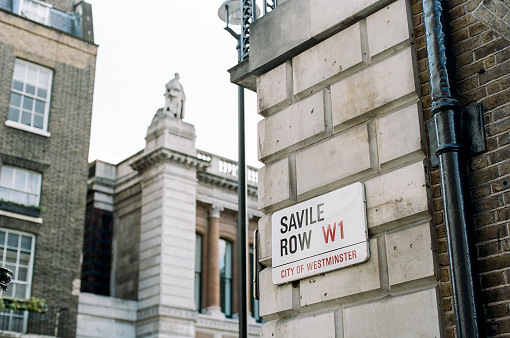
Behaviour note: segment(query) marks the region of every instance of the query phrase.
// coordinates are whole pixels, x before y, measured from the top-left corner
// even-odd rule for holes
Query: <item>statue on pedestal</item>
[[[184,92],[183,88],[179,80],[179,74],[175,72],[175,77],[170,81],[166,84],[165,100],[165,104],[164,111],[173,114],[174,118],[184,119],[184,106],[186,98]]]

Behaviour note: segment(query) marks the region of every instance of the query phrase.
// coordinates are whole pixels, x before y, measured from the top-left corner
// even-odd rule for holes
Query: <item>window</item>
[[[52,77],[52,70],[24,61],[18,59],[15,63],[12,84],[7,125],[42,134],[46,134],[49,110],[50,96]]]
[[[33,205],[37,206],[39,205],[41,185],[41,174],[39,173],[19,168],[8,166],[2,166],[0,169],[0,199],[29,206]]]
[[[8,286],[8,290],[3,292],[3,297],[7,298],[28,299],[30,296],[35,243],[35,237],[31,235],[4,229],[0,229],[0,264],[14,272],[14,277]],[[15,311],[0,313],[0,329],[10,331],[21,332],[25,332],[28,316],[27,311],[21,312]]]
[[[219,257],[220,279],[220,307],[223,313],[228,317],[232,317],[232,243],[222,239],[219,239]]]
[[[195,261],[195,290],[194,292],[195,298],[196,309],[199,313],[201,310],[201,292],[202,260],[202,236],[196,233]]]
[[[19,10],[18,14],[27,18],[45,25],[49,25],[49,17],[51,5],[41,1],[33,0],[20,0]]]

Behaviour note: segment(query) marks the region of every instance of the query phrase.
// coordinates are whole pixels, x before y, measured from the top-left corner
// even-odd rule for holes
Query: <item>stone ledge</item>
[[[351,2],[347,9],[343,8],[345,4],[336,0],[322,0],[320,5],[316,4],[317,0],[294,0],[285,2],[272,11],[253,23],[250,27],[250,59],[235,66],[229,70],[231,81],[248,89],[256,92],[256,78],[313,46],[343,30],[351,25],[383,8],[395,0],[360,0]]]

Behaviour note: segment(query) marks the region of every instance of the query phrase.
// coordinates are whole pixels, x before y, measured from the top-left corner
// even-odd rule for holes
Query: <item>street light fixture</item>
[[[13,272],[10,270],[6,268],[2,267],[0,267],[0,296],[2,295],[3,291],[6,291],[8,283],[12,280],[13,276]]]
[[[238,267],[239,271],[238,286],[239,335],[242,338],[247,338],[247,323],[248,315],[247,292],[248,271],[247,256],[247,207],[246,203],[247,197],[246,167],[245,150],[245,122],[244,99],[244,88],[238,85],[238,194],[238,234],[237,238],[238,248]],[[225,29],[237,40],[238,62],[243,61],[243,40],[246,36],[245,27],[261,13],[258,7],[254,4],[255,0],[227,0],[223,2],[218,11],[219,18],[226,23]],[[236,33],[229,25],[241,25],[241,34]],[[249,3],[247,12],[242,8],[247,6],[245,3]],[[255,15],[251,17],[253,10]],[[244,17],[247,13],[250,17]]]

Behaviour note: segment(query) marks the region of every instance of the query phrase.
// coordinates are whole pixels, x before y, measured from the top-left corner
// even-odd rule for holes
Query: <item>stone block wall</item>
[[[404,0],[392,2],[364,1],[351,6],[338,2],[318,5],[311,1],[297,1],[284,3],[264,18],[266,27],[271,27],[271,15],[291,15],[293,11],[306,11],[300,16],[309,18],[309,28],[320,37],[336,28],[328,38],[320,39],[290,58],[275,57],[283,62],[257,76],[257,86],[259,113],[265,118],[258,125],[259,158],[266,165],[259,171],[259,207],[266,215],[258,222],[261,233],[261,263],[266,266],[259,275],[261,292],[260,313],[267,321],[262,330],[262,337],[346,337],[407,335],[412,336],[440,336],[442,331],[434,234],[429,208],[428,167],[425,159],[421,101],[418,92],[418,74],[410,4]],[[365,263],[277,286],[271,281],[271,216],[273,212],[358,181],[365,185],[371,259]],[[250,31],[256,42],[264,34],[256,30],[263,28],[261,23]],[[260,50],[251,50],[256,55],[254,63],[261,63],[264,56]],[[268,53],[286,54],[275,47],[268,46]],[[334,13],[342,13],[342,18],[337,18]],[[285,41],[274,45],[286,46]],[[265,58],[271,63],[271,54]]]

